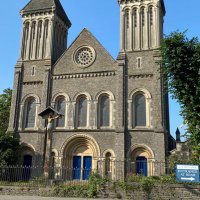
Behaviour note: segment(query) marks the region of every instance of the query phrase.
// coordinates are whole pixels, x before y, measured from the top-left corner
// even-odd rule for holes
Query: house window
[[[81,96],[78,100],[76,106],[77,104],[77,127],[86,127],[87,125],[87,100],[85,96]]]
[[[134,110],[133,113],[135,117],[134,121],[135,126],[146,126],[146,99],[144,95],[142,94],[138,94],[134,97],[135,99],[133,100],[134,104],[133,106]]]
[[[34,128],[35,124],[36,110],[36,103],[35,99],[30,99],[27,103],[26,116],[25,114],[26,118],[25,123],[25,128]]]
[[[57,111],[63,115],[62,118],[58,118],[56,122],[56,127],[64,127],[65,125],[65,114],[66,106],[66,102],[64,97],[60,98],[57,102]]]
[[[110,101],[108,96],[104,95],[105,96],[100,97],[99,104],[99,123],[100,127],[108,127],[110,124]]]

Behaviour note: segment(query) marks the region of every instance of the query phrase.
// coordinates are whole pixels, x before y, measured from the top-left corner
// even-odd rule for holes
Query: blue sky
[[[77,37],[81,30],[85,27],[89,29],[114,58],[116,58],[119,50],[119,8],[117,0],[64,0],[60,0],[66,12],[72,23],[72,27],[70,28],[68,40],[68,45]],[[21,23],[21,17],[18,12],[30,1],[28,0],[7,0],[1,2],[0,23],[0,94],[6,88],[11,87],[12,89],[14,68],[18,58],[20,45]],[[173,31],[178,30],[182,31],[187,30],[187,35],[189,38],[200,35],[200,27],[199,22],[200,14],[199,10],[200,4],[200,0],[191,0],[189,4],[187,0],[165,0],[166,14],[164,21],[164,33],[168,34]],[[179,115],[179,106],[175,100],[170,99],[170,110],[171,132],[173,136],[176,128],[182,124],[182,119]],[[181,129],[182,134],[185,129]]]

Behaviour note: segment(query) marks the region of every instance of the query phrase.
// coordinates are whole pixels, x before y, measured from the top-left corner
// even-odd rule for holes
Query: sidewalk
[[[14,196],[0,195],[0,200],[92,200],[88,198],[67,198],[51,197],[47,197],[31,196]],[[104,199],[97,199],[100,200],[106,200]],[[105,199],[108,200],[112,200],[110,199]]]

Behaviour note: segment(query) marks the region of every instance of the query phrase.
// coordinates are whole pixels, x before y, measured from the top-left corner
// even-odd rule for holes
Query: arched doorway
[[[25,154],[23,160],[23,167],[32,167],[32,156],[28,154]]]
[[[142,144],[132,145],[130,152],[129,153],[130,162],[128,171],[131,173],[136,174],[137,176],[137,174],[145,176],[150,176],[154,174],[154,167],[153,163],[154,157],[153,151],[147,146]]]
[[[70,137],[63,145],[63,165],[68,173],[66,173],[64,178],[71,180],[71,179],[78,180],[88,180],[90,175],[91,171],[96,169],[97,163],[97,158],[99,157],[100,153],[98,145],[94,139],[88,136],[84,135],[77,135]]]

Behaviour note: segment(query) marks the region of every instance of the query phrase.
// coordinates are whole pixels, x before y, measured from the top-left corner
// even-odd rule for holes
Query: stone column
[[[124,22],[124,13],[121,9],[120,14],[120,51],[124,51],[124,35],[125,31]]]
[[[45,58],[47,59],[51,59],[52,51],[52,40],[53,28],[53,24],[52,26],[53,22],[51,19],[49,22],[48,31],[47,29],[48,33],[48,37],[46,41],[47,42],[46,45],[46,53]]]
[[[128,102],[128,129],[132,129],[132,119],[133,121],[132,117],[133,119],[132,112],[132,100],[129,99]]]
[[[30,56],[30,51],[31,37],[31,31],[32,25],[30,22],[29,26],[28,39],[27,38],[26,49],[26,60],[29,60]]]
[[[21,45],[19,59],[20,62],[23,58],[25,56],[23,55],[24,53],[24,41],[25,37],[24,39],[25,35],[25,25],[24,22],[22,26],[21,39],[21,43],[20,41]]]
[[[44,43],[43,45],[44,37],[44,31],[45,25],[44,20],[42,20],[41,33],[41,38],[39,38],[40,40],[39,53],[39,59],[42,59],[43,57],[43,47]]]
[[[32,42],[33,42],[32,47],[33,45],[32,54],[32,59],[36,59],[36,54],[37,48],[36,50],[37,45],[36,47],[37,41],[37,36],[38,32],[37,34],[38,30],[38,21],[36,21],[35,26],[35,37]]]

